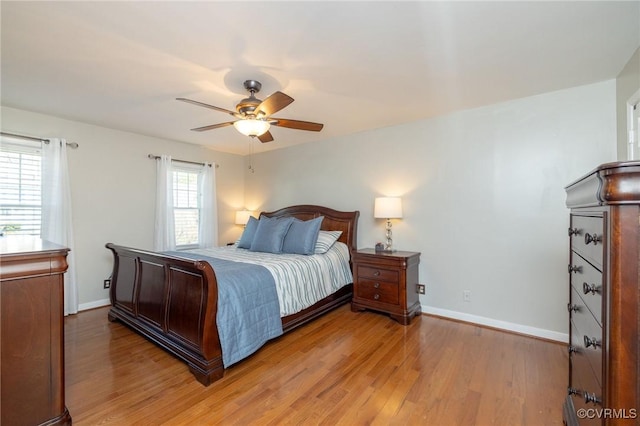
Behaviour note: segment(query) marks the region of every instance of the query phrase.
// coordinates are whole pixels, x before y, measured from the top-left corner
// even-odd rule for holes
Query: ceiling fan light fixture
[[[234,122],[233,124],[236,129],[241,133],[247,136],[260,136],[269,131],[270,127],[270,123],[267,121],[255,119],[242,119]]]

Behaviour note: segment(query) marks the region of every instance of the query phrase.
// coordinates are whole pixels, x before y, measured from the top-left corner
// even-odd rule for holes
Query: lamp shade
[[[270,124],[268,121],[253,119],[241,119],[243,120],[238,120],[233,123],[234,127],[241,133],[247,136],[259,136],[267,132],[270,128]]]
[[[402,207],[401,198],[397,197],[378,197],[375,199],[374,210],[374,218],[383,218],[387,219],[396,218],[402,218]]]
[[[249,219],[249,217],[253,216],[253,212],[248,210],[239,210],[241,211],[236,211],[235,218],[235,224],[238,225],[246,225]]]

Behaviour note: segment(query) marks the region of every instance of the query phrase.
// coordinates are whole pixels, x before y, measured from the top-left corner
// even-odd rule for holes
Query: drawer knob
[[[374,299],[377,300],[380,298],[380,295],[376,293],[375,295],[374,293]]]
[[[373,274],[373,276],[377,276],[376,277],[380,275],[380,271],[376,270]]]
[[[590,293],[594,295],[600,293],[600,287],[595,284],[593,284],[589,285],[588,283],[584,282],[583,283],[583,293],[586,295]]]
[[[569,264],[568,267],[568,272],[571,273],[573,272],[576,273],[581,271],[581,266],[577,266]]]
[[[378,289],[380,287],[380,283],[376,282],[374,284],[374,288]]]
[[[581,309],[580,308],[578,305],[569,303],[567,305],[567,309],[569,313],[573,312],[577,312]]]
[[[578,235],[582,232],[577,228],[573,228],[569,227],[568,230],[568,236],[570,237],[574,235]]]
[[[587,245],[593,242],[594,246],[598,244],[597,243],[602,241],[602,236],[598,236],[598,235],[594,233],[594,234],[585,233],[585,237],[584,240],[586,245]]]
[[[598,346],[600,346],[600,344],[595,337],[593,338],[589,338],[589,337],[585,335],[584,338],[584,344],[585,348],[590,348],[588,347],[593,346],[594,349],[597,349]]]
[[[572,353],[576,353],[578,352],[577,348],[571,345],[568,346],[568,351],[569,355],[574,354]]]
[[[570,387],[567,388],[568,395],[577,395],[581,393],[580,391],[574,388]]]
[[[601,404],[601,400],[597,397],[595,393],[590,393],[584,390],[583,395],[583,396],[585,403]]]

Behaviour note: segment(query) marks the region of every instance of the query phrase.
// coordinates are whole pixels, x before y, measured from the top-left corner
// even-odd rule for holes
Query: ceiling
[[[253,152],[290,146],[418,120],[455,111],[615,78],[640,44],[640,1],[578,2],[425,2],[305,2],[183,2],[12,2],[2,0],[1,5],[1,101],[2,105],[132,132],[206,146],[216,150],[244,155],[249,152],[250,139],[230,127],[198,133],[188,129],[231,120],[227,114],[174,100],[184,97],[232,110],[247,94],[241,83],[249,78],[263,83],[260,99],[280,90],[296,99],[276,116],[326,124],[320,133],[272,127],[274,142],[264,144],[254,141]]]

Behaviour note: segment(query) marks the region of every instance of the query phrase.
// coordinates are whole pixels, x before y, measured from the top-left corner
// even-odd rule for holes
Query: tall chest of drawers
[[[640,424],[640,360],[638,353],[640,346],[640,317],[638,309],[640,298],[640,161],[606,163],[566,187],[567,205],[571,210],[568,234],[570,239],[569,274],[569,376],[567,394],[563,409],[564,422],[569,425],[584,424],[605,425]]]

